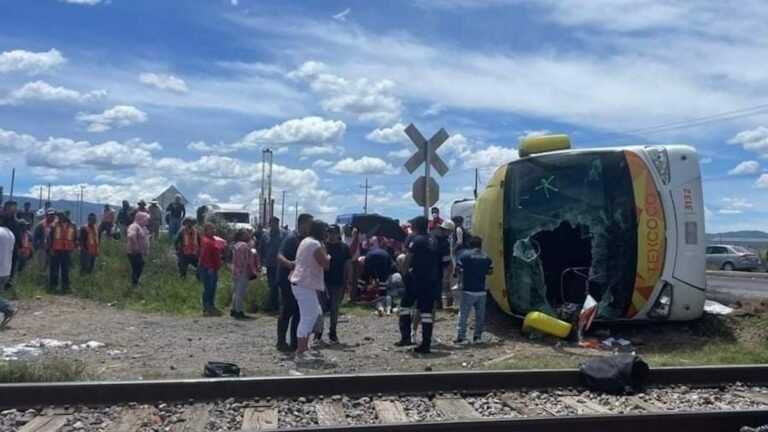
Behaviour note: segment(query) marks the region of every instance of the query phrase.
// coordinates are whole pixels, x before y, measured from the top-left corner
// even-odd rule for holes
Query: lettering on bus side
[[[659,218],[661,214],[661,209],[658,195],[654,192],[649,191],[645,196],[645,210],[648,217],[645,222],[646,232],[646,243],[648,247],[646,253],[646,274],[650,276],[660,271],[662,264],[662,258],[661,250],[663,246],[663,239],[661,231],[661,222]]]
[[[686,212],[690,213],[694,213],[692,190],[687,188],[683,188],[683,194],[684,208]]]

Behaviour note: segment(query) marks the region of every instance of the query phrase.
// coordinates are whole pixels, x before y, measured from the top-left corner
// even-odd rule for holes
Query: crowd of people
[[[456,343],[465,343],[470,310],[475,310],[474,342],[482,339],[486,298],[485,279],[493,270],[492,262],[482,251],[482,240],[465,232],[462,218],[442,219],[437,208],[432,209],[432,218],[417,217],[402,226],[402,235],[396,238],[360,232],[352,225],[329,225],[308,214],[299,215],[295,231],[281,228],[279,218],[271,217],[266,228],[239,229],[230,240],[218,237],[215,225],[203,218],[188,216],[178,196],[165,210],[165,222],[177,260],[178,276],[186,280],[191,265],[202,287],[201,308],[205,316],[223,315],[215,306],[217,289],[226,249],[234,286],[230,314],[235,319],[247,319],[245,299],[251,281],[264,274],[269,292],[264,311],[277,314],[276,349],[294,353],[297,363],[317,361],[315,348],[321,344],[339,344],[339,312],[344,299],[368,305],[380,316],[397,313],[400,336],[397,346],[414,346],[420,329],[421,341],[412,351],[419,353],[430,353],[436,310],[453,306],[457,291],[461,291]],[[88,214],[86,223],[78,229],[67,211],[56,211],[48,203],[36,214],[27,202],[19,212],[14,201],[4,203],[0,223],[0,285],[14,295],[14,277],[30,263],[48,272],[48,290],[67,294],[71,289],[70,274],[73,253],[79,249],[80,274],[87,275],[94,271],[103,239],[124,242],[130,270],[130,282],[135,289],[140,283],[151,242],[160,238],[164,211],[154,202],[139,201],[135,209],[125,200],[117,212],[105,204],[100,223],[96,214]],[[0,298],[4,326],[16,313],[16,308]],[[328,320],[327,342],[323,340],[326,316]]]

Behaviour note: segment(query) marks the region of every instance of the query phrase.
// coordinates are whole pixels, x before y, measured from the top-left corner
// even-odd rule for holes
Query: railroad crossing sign
[[[440,176],[444,176],[448,172],[449,168],[436,153],[436,150],[450,137],[442,127],[428,142],[424,137],[412,123],[405,130],[405,132],[418,149],[416,153],[405,163],[405,167],[411,175],[420,165],[428,160],[431,165],[436,169]]]
[[[437,203],[439,196],[439,186],[433,177],[429,177],[429,187],[425,184],[427,181],[425,176],[421,176],[413,183],[412,194],[414,199],[417,204],[422,207],[429,207],[433,206]]]
[[[411,124],[404,131],[418,149],[416,153],[404,164],[409,173],[413,173],[417,169],[423,164],[425,168],[425,175],[420,177],[414,182],[412,192],[413,197],[416,203],[424,208],[424,215],[428,216],[429,208],[437,203],[439,196],[439,186],[430,173],[431,168],[434,168],[440,176],[444,176],[448,172],[449,168],[435,152],[449,137],[448,133],[442,128],[430,139],[426,140],[423,135],[419,132],[415,125]]]

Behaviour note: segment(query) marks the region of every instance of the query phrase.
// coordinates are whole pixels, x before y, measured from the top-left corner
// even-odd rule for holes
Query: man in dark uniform
[[[283,238],[277,258],[279,267],[277,273],[277,279],[281,295],[281,311],[277,323],[277,341],[276,348],[283,352],[296,350],[297,339],[296,335],[300,317],[298,304],[292,291],[289,276],[295,267],[296,254],[301,240],[308,236],[310,228],[314,219],[311,214],[301,214],[298,218],[298,229],[290,233]],[[286,340],[286,334],[290,328],[290,345]]]
[[[401,340],[395,345],[400,346],[414,345],[411,339],[411,311],[415,306],[420,313],[422,322],[422,344],[413,350],[418,353],[430,353],[433,328],[433,307],[440,283],[437,275],[438,249],[437,239],[428,233],[428,220],[424,217],[417,217],[411,221],[414,232],[413,236],[406,245],[407,252],[404,267],[406,269],[405,280],[406,291],[401,303],[399,322]]]

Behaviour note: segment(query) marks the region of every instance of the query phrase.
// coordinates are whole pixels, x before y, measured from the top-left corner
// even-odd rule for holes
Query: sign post
[[[448,172],[449,168],[435,152],[449,137],[448,133],[442,128],[430,139],[427,141],[414,124],[410,124],[404,131],[417,148],[417,152],[410,158],[406,161],[405,166],[409,173],[412,173],[421,166],[422,162],[425,166],[425,175],[419,178],[414,182],[412,192],[414,200],[418,205],[423,207],[425,217],[429,217],[429,208],[439,201],[439,186],[431,176],[431,168],[434,168],[440,176],[444,176]]]

